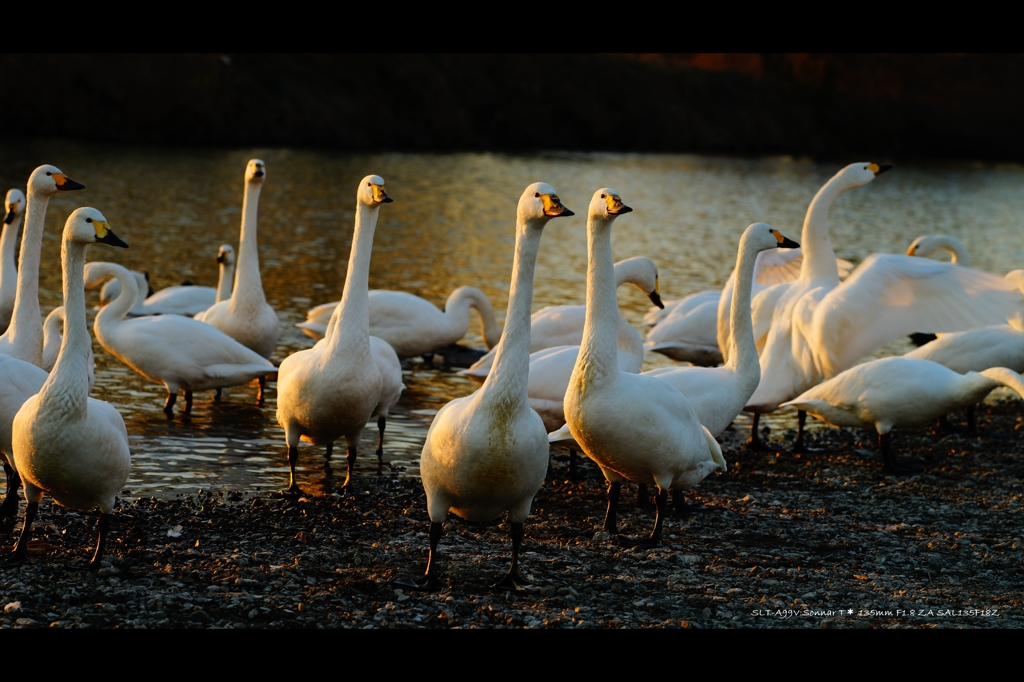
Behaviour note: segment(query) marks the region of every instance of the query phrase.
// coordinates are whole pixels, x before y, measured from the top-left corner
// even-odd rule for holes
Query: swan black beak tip
[[[800,244],[788,238],[783,238],[783,241],[779,243],[778,248],[784,248],[791,249],[800,248]]]
[[[657,291],[649,293],[649,297],[652,302],[661,309],[664,309],[665,307],[662,301],[659,293]]]

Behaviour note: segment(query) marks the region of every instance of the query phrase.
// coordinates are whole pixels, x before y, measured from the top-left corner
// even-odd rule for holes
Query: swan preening
[[[501,327],[497,324],[490,300],[481,290],[470,286],[462,286],[452,291],[445,304],[443,312],[433,304],[418,296],[405,292],[385,290],[369,290],[369,308],[370,334],[386,341],[401,358],[415,357],[439,350],[457,342],[466,334],[469,324],[469,308],[475,309],[479,316],[482,335],[488,348],[494,348],[501,334]],[[339,302],[335,301],[312,308],[307,312],[307,321],[295,324],[313,339],[319,339],[324,336],[329,320]]]
[[[5,197],[4,214],[0,239],[0,335],[6,330],[10,322],[13,311],[17,284],[17,271],[15,261],[15,251],[17,244],[17,236],[25,210],[25,195],[20,189],[9,189]]]
[[[12,430],[13,459],[25,486],[26,508],[22,532],[13,553],[4,562],[5,567],[27,562],[27,547],[39,502],[47,492],[59,505],[86,511],[98,507],[100,511],[98,540],[90,565],[97,568],[102,557],[116,496],[128,478],[131,462],[127,431],[121,415],[109,403],[89,398],[86,348],[91,342],[87,329],[83,273],[87,245],[97,243],[127,247],[112,231],[104,216],[94,208],[78,208],[70,215],[65,225],[62,246],[64,308],[67,322],[60,352],[54,368],[37,394],[27,399],[14,418]]]
[[[688,490],[716,470],[726,470],[726,464],[719,445],[699,420],[686,398],[667,383],[655,377],[625,373],[619,370],[616,343],[618,308],[616,300],[611,247],[611,230],[614,219],[633,210],[624,204],[616,190],[605,188],[595,192],[590,203],[587,228],[588,244],[587,308],[583,342],[564,401],[566,423],[573,437],[587,455],[599,465],[609,483],[608,504],[605,526],[607,532],[616,533],[616,513],[620,486],[623,479],[657,486],[657,517],[651,537],[641,544],[660,545],[669,489]]]
[[[507,510],[513,547],[512,560],[508,573],[496,586],[518,590],[528,585],[518,574],[518,560],[526,522],[532,503],[546,476],[549,450],[544,424],[528,403],[527,382],[534,273],[542,232],[549,220],[574,214],[562,205],[553,187],[543,182],[528,186],[518,202],[514,264],[505,328],[496,350],[494,365],[482,387],[470,395],[447,403],[436,415],[428,431],[421,457],[420,467],[431,525],[429,535],[430,551],[426,572],[422,579],[395,581],[401,585],[418,589],[437,589],[437,546],[443,532],[443,522],[450,511],[468,521],[487,522]]]
[[[332,315],[324,339],[311,349],[292,354],[281,363],[277,381],[278,396],[277,419],[285,432],[290,474],[289,491],[299,492],[295,472],[300,439],[318,445],[326,445],[326,457],[329,462],[335,440],[344,438],[347,445],[347,471],[345,486],[351,483],[360,435],[373,414],[379,418],[378,464],[382,462],[384,430],[389,409],[397,402],[403,388],[400,362],[394,350],[383,341],[369,334],[368,283],[373,239],[380,207],[391,202],[380,176],[370,175],[363,178],[358,188],[354,234],[342,299]]]
[[[833,425],[853,427],[874,427],[879,435],[885,472],[895,474],[911,473],[914,468],[899,464],[891,448],[890,431],[894,428],[921,426],[958,409],[975,405],[998,386],[1008,386],[1024,398],[1024,380],[1012,370],[998,367],[960,374],[931,361],[904,357],[888,357],[858,365],[812,388],[781,406],[793,406],[810,413]]]

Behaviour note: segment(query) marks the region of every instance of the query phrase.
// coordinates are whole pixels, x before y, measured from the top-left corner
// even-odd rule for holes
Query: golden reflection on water
[[[154,290],[189,281],[215,287],[217,246],[238,241],[244,168],[248,158],[263,158],[269,173],[260,198],[259,227],[261,270],[266,296],[282,322],[275,362],[313,343],[293,326],[310,306],[340,298],[352,236],[356,183],[369,172],[383,176],[394,202],[382,208],[375,239],[369,286],[410,291],[441,306],[453,288],[469,283],[491,296],[499,321],[504,317],[512,261],[515,209],[522,188],[535,181],[549,182],[577,217],[549,224],[537,265],[534,307],[584,301],[586,272],[585,211],[595,188],[616,188],[635,212],[616,222],[612,243],[617,259],[645,254],[659,265],[662,297],[668,299],[723,285],[733,265],[738,237],[749,223],[763,219],[798,241],[807,203],[839,166],[784,159],[749,159],[672,155],[586,154],[557,153],[529,156],[482,154],[424,155],[404,154],[348,155],[284,149],[222,150],[159,149],[75,144],[50,140],[7,143],[0,151],[0,191],[21,186],[34,166],[51,162],[88,189],[54,197],[46,219],[39,294],[44,314],[61,303],[59,234],[70,211],[82,204],[99,208],[131,249],[92,248],[89,256],[149,272]],[[128,425],[133,455],[131,495],[165,495],[219,486],[246,490],[283,488],[288,481],[282,431],[276,423],[274,390],[263,407],[255,406],[255,386],[227,389],[218,403],[212,393],[197,394],[192,417],[168,420],[161,410],[166,391],[117,362],[96,344],[97,381],[93,396],[117,405]],[[874,251],[902,253],[915,236],[947,233],[964,241],[975,267],[1001,274],[1024,265],[1020,220],[1024,206],[1024,172],[1018,167],[936,163],[925,167],[900,165],[868,186],[842,195],[829,216],[836,254],[857,263]],[[405,374],[406,391],[388,421],[385,473],[417,476],[420,449],[432,416],[449,400],[475,390],[475,383],[430,366],[410,365]],[[344,448],[334,458],[335,478],[325,478],[321,448],[300,447],[300,484],[314,492],[333,491],[344,478]],[[357,472],[362,479],[376,474],[376,428],[371,424],[364,433]],[[650,301],[631,286],[619,291],[623,312],[638,328]],[[775,428],[794,428],[792,416],[784,410],[761,421]],[[649,353],[644,368],[673,365],[663,356]],[[875,355],[903,352],[910,346],[898,340]],[[464,343],[483,347],[475,321]]]

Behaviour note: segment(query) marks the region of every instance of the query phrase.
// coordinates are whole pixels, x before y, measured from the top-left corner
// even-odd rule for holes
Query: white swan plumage
[[[5,197],[2,230],[0,237],[0,335],[5,331],[10,323],[13,312],[17,286],[17,270],[15,262],[15,253],[18,233],[25,210],[26,203],[24,193],[17,188],[8,190]]]
[[[64,306],[57,306],[45,317],[44,326],[43,369],[47,372],[51,371],[56,362],[62,342],[62,330],[65,323]],[[91,342],[87,348],[87,364],[89,380],[88,385],[90,394],[95,384],[95,359]]]
[[[172,414],[179,389],[185,391],[186,413],[192,409],[192,392],[244,384],[276,370],[272,363],[212,326],[184,316],[168,315],[125,318],[138,293],[135,281],[128,270],[114,263],[92,262],[85,265],[85,283],[87,287],[95,286],[109,277],[117,277],[121,282],[122,290],[118,297],[98,312],[93,323],[97,340],[107,351],[147,379],[165,385],[168,394],[164,409],[167,414]]]
[[[380,176],[368,175],[361,181],[357,191],[355,226],[342,299],[332,315],[324,338],[312,348],[294,353],[282,361],[278,375],[276,418],[285,432],[290,473],[289,491],[300,492],[294,475],[300,439],[316,445],[325,445],[328,463],[337,439],[344,438],[347,445],[347,470],[345,487],[351,483],[359,440],[368,420],[376,413],[379,427],[378,465],[382,464],[384,432],[388,410],[397,403],[403,388],[400,362],[394,350],[386,342],[369,334],[368,281],[373,239],[380,206],[391,201]]]
[[[929,257],[940,250],[948,252],[951,256],[951,262],[966,267],[970,265],[968,250],[957,238],[947,235],[924,235],[918,237],[911,243],[906,252],[907,256]]]
[[[527,187],[518,201],[513,271],[504,331],[497,347],[494,366],[482,386],[471,395],[448,402],[433,419],[421,454],[420,467],[430,521],[430,552],[426,573],[419,581],[402,580],[395,583],[421,589],[437,589],[436,551],[449,510],[468,521],[487,522],[507,510],[513,547],[511,569],[497,586],[517,590],[527,585],[518,574],[518,559],[526,521],[534,498],[547,473],[548,443],[542,420],[528,405],[527,381],[530,340],[530,316],[536,260],[543,229],[550,219],[574,215],[561,204],[553,187],[545,183],[535,183]]]
[[[27,504],[22,532],[14,551],[3,564],[15,565],[27,562],[27,547],[38,505],[44,494],[49,494],[58,505],[86,511],[98,507],[100,512],[98,541],[90,565],[97,568],[102,557],[116,496],[127,480],[131,465],[127,431],[122,416],[109,403],[89,398],[85,347],[92,343],[87,329],[83,273],[86,249],[89,244],[100,243],[123,247],[128,245],[115,236],[103,215],[94,208],[78,208],[70,215],[65,225],[62,242],[63,290],[67,323],[60,353],[55,366],[38,393],[26,400],[14,419],[12,439],[15,463],[24,483]]]
[[[265,358],[271,357],[277,344],[279,333],[279,322],[273,308],[267,304],[261,280],[257,242],[257,224],[259,195],[267,173],[265,163],[258,159],[251,159],[246,166],[240,243],[238,250],[234,284],[230,298],[215,304],[206,310],[198,319],[212,325]],[[264,383],[261,379],[261,395]]]
[[[658,514],[652,534],[644,544],[660,545],[669,489],[688,490],[716,470],[726,470],[726,464],[719,445],[699,420],[686,398],[666,382],[654,377],[624,373],[618,367],[616,333],[618,312],[612,267],[611,238],[612,223],[617,216],[632,210],[622,202],[618,192],[605,188],[595,192],[589,206],[588,225],[588,266],[586,323],[582,346],[564,401],[566,423],[572,436],[586,454],[600,466],[609,484],[609,502],[605,525],[606,532],[616,533],[616,508],[622,479],[656,485]]]
[[[702,425],[717,438],[742,410],[758,385],[760,378],[760,369],[751,318],[751,302],[755,264],[758,256],[769,249],[781,248],[795,250],[799,246],[766,223],[754,223],[746,229],[740,239],[735,269],[737,284],[731,288],[733,300],[729,308],[731,316],[729,360],[721,367],[684,367],[662,368],[644,372],[642,376],[654,376],[668,383],[688,399]]]
[[[997,386],[1008,386],[1024,398],[1024,381],[1012,370],[999,367],[987,369],[979,373],[960,374],[931,361],[904,357],[883,358],[858,365],[806,391],[796,398],[781,405],[797,407],[835,426],[874,427],[879,434],[885,472],[895,474],[908,473],[913,470],[899,465],[891,449],[889,434],[893,428],[921,426],[958,409],[975,405]]]
[[[73,181],[52,165],[42,165],[33,170],[28,180],[24,230],[22,235],[15,300],[10,325],[0,337],[0,354],[14,357],[38,366],[42,366],[43,334],[43,320],[40,310],[38,293],[40,257],[45,216],[50,198],[60,191],[84,189],[84,185]]]

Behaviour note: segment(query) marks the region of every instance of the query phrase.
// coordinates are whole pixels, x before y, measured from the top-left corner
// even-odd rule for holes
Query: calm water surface
[[[244,164],[254,156],[267,161],[268,175],[259,204],[260,265],[266,296],[282,323],[274,363],[313,343],[294,326],[311,306],[340,298],[352,236],[356,185],[366,173],[383,175],[394,203],[382,208],[375,239],[369,286],[413,292],[441,306],[452,288],[468,284],[486,291],[503,319],[511,270],[516,202],[524,186],[536,181],[550,182],[578,217],[552,222],[546,230],[537,267],[534,307],[584,301],[586,269],[585,213],[592,191],[607,185],[618,190],[635,212],[616,222],[612,243],[617,259],[645,255],[659,265],[662,296],[668,299],[723,285],[734,264],[738,237],[749,223],[763,219],[798,241],[806,208],[814,193],[839,167],[785,159],[745,159],[673,155],[571,154],[508,156],[481,154],[431,155],[345,155],[276,149],[230,151],[149,149],[37,141],[0,147],[0,189],[22,186],[33,167],[51,162],[88,189],[51,200],[44,235],[40,292],[43,314],[61,303],[59,235],[69,212],[83,204],[101,209],[130,250],[93,247],[89,260],[107,259],[150,274],[154,290],[189,281],[215,287],[217,247],[224,242],[238,246]],[[164,496],[220,487],[244,490],[279,489],[287,484],[287,467],[273,389],[265,406],[256,407],[254,386],[227,389],[218,403],[211,393],[197,394],[192,417],[167,419],[162,410],[166,391],[120,364],[95,343],[97,383],[92,396],[115,404],[127,423],[134,462],[126,496]],[[1024,210],[1024,168],[965,164],[899,166],[866,187],[840,196],[830,213],[831,234],[837,254],[857,264],[872,252],[900,252],[920,234],[951,234],[966,243],[974,267],[1001,274],[1024,265],[1020,218]],[[408,387],[389,420],[385,456],[391,474],[417,476],[420,450],[432,416],[449,400],[473,392],[476,383],[423,364],[407,364],[404,381]],[[300,484],[321,492],[340,484],[322,471],[322,448],[300,446]],[[638,328],[650,301],[631,286],[619,292],[622,311]],[[357,473],[364,477],[376,474],[374,427],[365,431]],[[793,416],[784,410],[762,421],[774,427],[793,428]],[[648,354],[644,369],[674,364],[658,354]],[[901,353],[910,347],[901,340],[877,354]],[[475,326],[463,343],[484,347]],[[335,470],[343,472],[344,456],[335,458]]]

